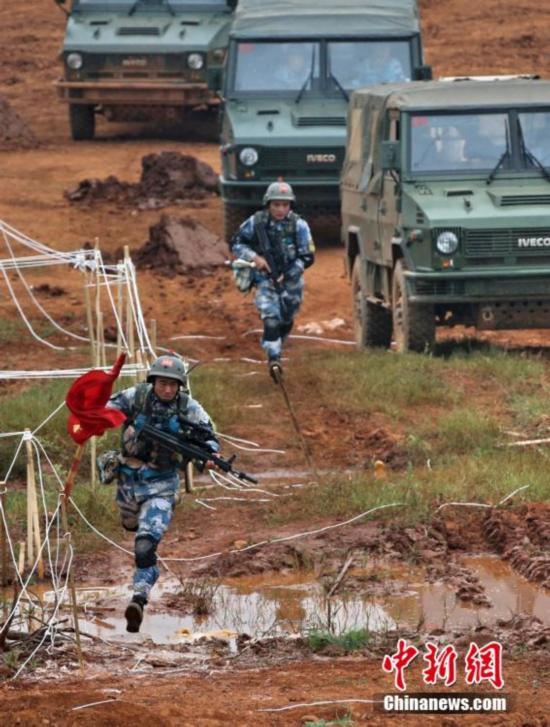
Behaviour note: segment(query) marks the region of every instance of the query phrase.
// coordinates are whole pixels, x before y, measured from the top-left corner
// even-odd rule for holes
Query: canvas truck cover
[[[273,39],[279,37],[327,37],[383,35],[389,36],[419,33],[420,29],[418,8],[416,0],[376,0],[372,2],[365,0],[344,0],[340,3],[333,0],[280,0],[275,3],[268,3],[263,0],[240,0],[234,18],[231,34],[233,38]]]
[[[350,108],[377,107],[384,106],[401,110],[456,109],[477,109],[489,107],[505,107],[523,105],[550,105],[550,80],[540,80],[510,79],[510,80],[478,81],[473,80],[461,81],[418,82],[380,85],[354,91]]]

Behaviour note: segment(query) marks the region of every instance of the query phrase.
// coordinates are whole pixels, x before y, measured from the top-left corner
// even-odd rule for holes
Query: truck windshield
[[[234,87],[236,91],[261,92],[270,91],[295,93],[302,89],[307,80],[312,86],[319,77],[319,43],[309,42],[243,42],[238,44]]]
[[[330,63],[330,69],[333,75],[341,84],[345,88],[349,90],[380,83],[411,80],[411,65],[410,44],[406,41],[364,41],[348,40],[328,43]]]
[[[523,138],[526,149],[546,168],[550,167],[550,111],[547,110],[543,111],[523,112],[518,114],[519,120],[523,134]]]
[[[507,148],[507,113],[462,113],[458,114],[415,114],[410,117],[410,168],[413,173],[422,172],[448,171],[453,172],[481,170],[492,171],[502,158],[500,168],[505,169],[511,166],[511,154],[504,156]]]
[[[180,11],[192,9],[207,8],[212,8],[223,9],[227,7],[225,0],[169,0],[169,3],[165,3],[164,0],[139,0],[138,7],[139,11],[156,10],[154,11],[170,6],[176,10]],[[121,10],[126,11],[136,4],[136,0],[76,0],[73,5],[73,9],[111,11],[116,11]]]

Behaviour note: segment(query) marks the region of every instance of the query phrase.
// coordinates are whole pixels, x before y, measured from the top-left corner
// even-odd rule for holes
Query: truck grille
[[[466,230],[464,236],[464,247],[465,255],[472,258],[493,256],[531,256],[538,255],[547,250],[550,256],[550,225],[545,228],[497,230]],[[542,244],[537,244],[537,240],[548,241]]]
[[[346,126],[346,116],[338,117],[304,117],[297,117],[294,124],[298,127],[314,127],[329,126]]]
[[[117,35],[122,36],[160,36],[162,30],[158,27],[139,27],[120,27],[117,31]]]
[[[545,195],[515,195],[501,196],[501,207],[523,205],[550,205],[550,194]]]
[[[265,148],[260,151],[260,163],[262,167],[262,174],[269,177],[278,175],[298,177],[319,177],[332,178],[339,175],[343,162],[344,151],[342,147],[332,148],[315,148],[311,149],[300,147],[295,148]]]

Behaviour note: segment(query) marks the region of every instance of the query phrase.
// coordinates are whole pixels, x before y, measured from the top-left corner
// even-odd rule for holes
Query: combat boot
[[[279,358],[273,358],[268,361],[268,370],[271,377],[273,381],[277,384],[282,381],[283,373],[283,368]]]
[[[143,619],[144,608],[146,601],[141,595],[134,595],[127,607],[125,613],[125,617],[127,621],[127,631],[131,633],[138,633]]]

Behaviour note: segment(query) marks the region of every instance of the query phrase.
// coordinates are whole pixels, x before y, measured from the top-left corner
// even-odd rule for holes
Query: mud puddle
[[[83,632],[109,641],[123,639],[151,640],[155,644],[171,645],[193,642],[205,637],[232,642],[239,633],[252,637],[301,635],[313,629],[329,630],[336,634],[363,628],[376,633],[402,628],[421,632],[459,630],[493,625],[518,615],[538,618],[544,626],[550,626],[550,593],[527,581],[512,570],[508,563],[492,556],[472,556],[462,558],[461,564],[475,575],[486,596],[486,605],[480,606],[461,600],[453,585],[442,581],[427,582],[425,568],[402,564],[375,562],[351,570],[348,585],[345,580],[339,591],[329,599],[327,593],[331,584],[326,578],[307,571],[273,572],[224,580],[220,582],[187,581],[183,592],[180,583],[170,578],[158,586],[147,609],[140,635],[133,637],[126,633],[123,612],[130,595],[129,587],[79,589],[77,594],[80,610],[84,612],[80,621]],[[43,593],[46,603],[53,598],[53,592]],[[197,610],[208,611],[199,616]]]

